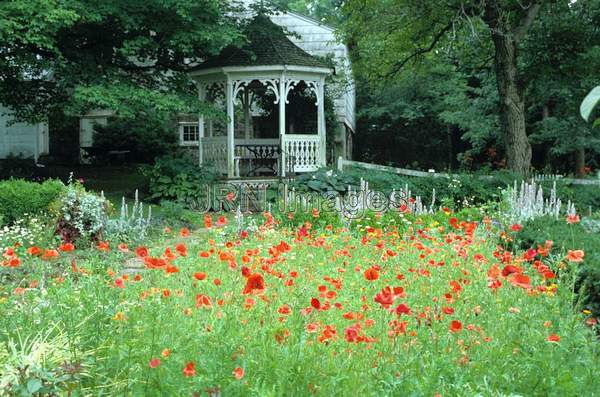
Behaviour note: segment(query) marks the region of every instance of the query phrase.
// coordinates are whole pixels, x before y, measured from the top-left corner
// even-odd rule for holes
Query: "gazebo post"
[[[284,71],[281,76],[279,83],[279,125],[280,147],[280,166],[281,170],[280,174],[281,178],[286,176],[286,162],[285,143],[286,123],[285,106],[287,97],[286,88],[286,76]]]
[[[321,76],[319,83],[317,92],[318,114],[317,126],[318,130],[319,140],[319,160],[320,166],[324,167],[326,164],[326,135],[325,112],[325,97],[324,92],[325,78]]]
[[[202,141],[204,137],[205,133],[205,125],[204,114],[201,112],[199,112],[198,125],[199,138],[198,143],[198,147],[199,165],[201,166],[203,163],[203,143]],[[206,97],[206,86],[202,83],[198,83],[198,92],[199,100],[205,101]]]
[[[235,175],[234,168],[235,170],[234,161],[235,140],[234,131],[234,103],[235,99],[233,95],[233,82],[228,74],[227,76],[226,89],[226,94],[227,114],[228,118],[227,131],[227,172],[228,178],[233,178]]]
[[[245,135],[244,135],[246,140],[250,139],[250,104],[249,86],[247,84],[244,89],[244,131]]]

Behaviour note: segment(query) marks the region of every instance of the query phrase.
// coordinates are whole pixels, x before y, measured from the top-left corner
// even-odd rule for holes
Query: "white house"
[[[10,156],[15,156],[25,158],[32,158],[36,163],[40,155],[48,154],[49,150],[49,140],[48,125],[45,123],[32,124],[22,123],[13,123],[11,110],[0,105],[0,159],[5,159]]]

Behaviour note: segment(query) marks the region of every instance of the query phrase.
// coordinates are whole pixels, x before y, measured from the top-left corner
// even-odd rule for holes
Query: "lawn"
[[[66,245],[36,249],[20,247],[5,250],[0,310],[3,325],[0,337],[2,371],[0,395],[9,395],[14,385],[14,395],[42,395],[42,391],[73,395],[346,396],[462,396],[466,395],[589,396],[600,390],[598,344],[592,317],[574,308],[573,278],[580,258],[576,254],[540,248],[518,252],[511,242],[517,231],[488,222],[470,222],[448,213],[413,218],[405,224],[378,229],[377,223],[350,231],[332,227],[282,227],[268,215],[258,217],[258,226],[239,235],[234,226],[214,218],[194,230],[161,229],[139,246],[102,242],[89,250]]]

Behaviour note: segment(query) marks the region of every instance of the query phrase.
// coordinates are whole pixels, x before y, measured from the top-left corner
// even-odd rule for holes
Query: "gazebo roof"
[[[223,67],[268,66],[279,65],[324,68],[331,68],[327,64],[296,46],[286,35],[282,27],[271,21],[269,17],[259,13],[243,30],[248,40],[242,47],[229,46],[223,49],[218,55],[208,58],[201,64],[194,68],[194,70],[202,70]]]

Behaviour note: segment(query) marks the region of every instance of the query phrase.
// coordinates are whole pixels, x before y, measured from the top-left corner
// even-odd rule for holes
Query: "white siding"
[[[49,149],[48,128],[47,124],[43,123],[36,124],[18,123],[10,124],[12,118],[10,109],[0,106],[0,159],[5,158],[11,154],[24,157],[37,159],[41,154],[47,154]]]
[[[288,37],[297,45],[312,55],[324,57],[332,55],[337,64],[336,73],[339,77],[333,87],[335,110],[339,120],[355,131],[355,91],[348,51],[345,45],[338,42],[333,29],[309,18],[295,13],[287,13],[271,16],[272,21],[295,34]]]

